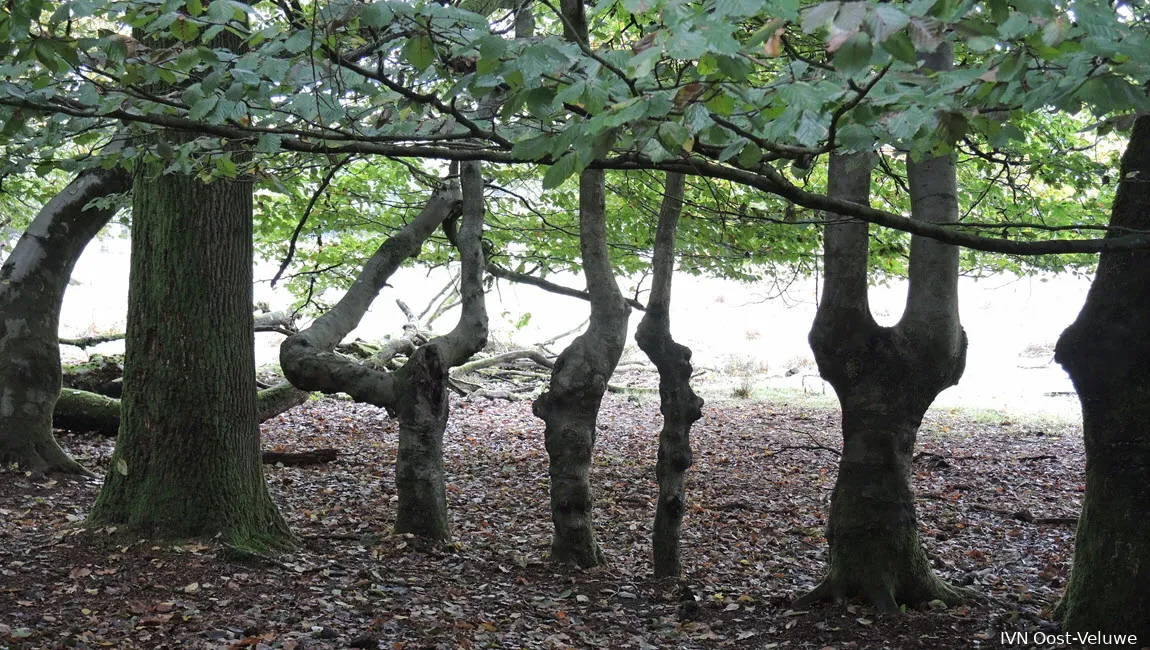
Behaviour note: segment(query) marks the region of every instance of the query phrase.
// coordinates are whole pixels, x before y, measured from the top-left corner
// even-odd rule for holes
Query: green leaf
[[[386,2],[375,2],[364,7],[359,14],[360,20],[363,25],[376,28],[382,27],[390,23],[394,17],[394,13],[390,7]]]
[[[186,0],[185,6],[189,14],[194,17],[203,13],[203,5],[201,0]]]
[[[571,153],[567,153],[549,167],[542,181],[542,186],[544,190],[554,189],[560,185],[576,171],[577,161],[575,154]]]
[[[849,38],[834,54],[834,61],[835,67],[849,74],[857,74],[869,66],[873,50],[869,35],[864,32],[858,32]]]
[[[894,34],[889,38],[881,43],[881,47],[895,58],[899,60],[913,65],[917,63],[917,59],[915,49],[909,37],[904,32],[899,32]]]
[[[123,458],[117,458],[115,465],[117,472],[123,476],[128,476],[129,472],[128,466],[126,462]]]
[[[297,30],[284,43],[284,49],[293,54],[297,54],[309,48],[311,43],[311,34],[310,30]]]
[[[430,38],[425,35],[420,35],[408,39],[404,47],[404,55],[408,62],[419,71],[423,71],[434,63],[435,59],[435,53],[434,46]]]
[[[758,165],[762,157],[762,152],[760,147],[756,144],[749,141],[739,154],[737,160],[740,167],[749,168]]]

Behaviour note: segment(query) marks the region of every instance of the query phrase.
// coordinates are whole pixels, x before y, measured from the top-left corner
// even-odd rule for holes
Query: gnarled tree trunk
[[[689,436],[692,424],[701,417],[703,401],[690,387],[691,370],[691,349],[674,341],[670,331],[670,312],[671,290],[674,268],[676,232],[683,205],[684,175],[677,173],[668,173],[656,234],[653,262],[653,282],[646,312],[637,329],[635,338],[639,346],[658,368],[660,380],[661,413],[665,419],[660,433],[656,475],[659,487],[653,534],[653,562],[655,577],[678,577],[682,571],[680,552],[680,529],[686,506],[684,475],[693,462]]]
[[[401,533],[411,533],[434,539],[449,539],[449,532],[442,450],[443,438],[448,418],[448,370],[465,362],[486,344],[488,324],[483,287],[484,257],[482,249],[482,234],[484,222],[482,166],[476,161],[461,164],[462,203],[462,225],[456,239],[461,258],[460,291],[463,305],[459,321],[452,331],[421,346],[397,374],[397,380],[404,388],[405,398],[396,407],[399,423],[399,447],[396,464],[397,512],[395,531]]]
[[[1096,275],[1080,315],[1059,339],[1054,357],[1069,373],[1081,400],[1086,454],[1086,490],[1078,526],[1070,581],[1057,611],[1065,631],[1136,635],[1140,646],[1150,641],[1150,414],[1150,340],[1145,333],[1150,322],[1150,255],[1147,251],[1102,253]],[[1138,117],[1122,162],[1110,226],[1139,230],[1150,229],[1150,117]]]
[[[89,517],[91,523],[114,525],[163,538],[220,537],[229,543],[252,548],[282,547],[291,544],[290,532],[269,495],[263,478],[256,404],[252,300],[252,187],[250,179],[204,183],[192,175],[165,175],[155,168],[138,171],[134,186],[131,262],[121,429],[104,485]],[[170,139],[182,141],[195,136],[166,134]]]
[[[551,555],[553,561],[587,567],[601,564],[605,560],[594,533],[589,473],[596,434],[596,421],[603,395],[624,348],[630,307],[626,304],[614,278],[607,245],[603,170],[586,170],[580,175],[580,244],[583,267],[591,302],[591,317],[588,330],[573,341],[557,358],[549,388],[533,404],[533,413],[545,422],[545,445],[549,456],[550,498],[554,528]]]
[[[809,338],[822,377],[833,386],[841,403],[844,446],[832,499],[827,532],[830,554],[828,573],[821,585],[798,601],[803,606],[822,598],[844,599],[863,597],[884,611],[937,599],[952,603],[961,600],[961,593],[935,576],[919,539],[913,495],[909,482],[913,449],[922,417],[939,392],[957,383],[964,369],[967,340],[959,320],[957,287],[958,251],[954,247],[916,236],[911,240],[910,285],[904,315],[894,327],[879,327],[870,313],[867,295],[867,224],[851,221],[828,224],[825,233],[825,290]],[[913,216],[917,219],[948,223],[958,217],[954,158],[942,157],[907,162]],[[827,193],[862,204],[868,201],[871,161],[865,154],[832,157]],[[948,53],[932,56],[938,66],[948,60]]]
[[[395,530],[443,540],[449,535],[442,457],[442,439],[448,417],[447,370],[466,361],[486,343],[487,321],[482,285],[483,256],[481,242],[484,215],[479,165],[463,165],[463,225],[457,239],[462,261],[461,288],[463,307],[458,324],[449,334],[435,338],[418,348],[401,369],[393,373],[331,351],[356,326],[380,290],[403,261],[419,252],[423,242],[458,209],[462,199],[457,185],[449,185],[434,192],[419,216],[379,247],[340,302],[303,331],[285,340],[281,347],[281,365],[287,378],[300,389],[347,393],[356,400],[396,410],[400,421],[400,447],[397,459],[396,479],[399,502]]]
[[[84,209],[93,200],[126,191],[130,185],[130,175],[119,169],[108,170],[98,168],[84,171],[39,212],[0,269],[0,397],[0,463],[15,462],[25,469],[36,472],[86,473],[84,469],[61,449],[52,434],[52,414],[61,386],[61,366],[58,339],[59,315],[64,294],[75,263],[88,243],[111,218],[116,210],[108,208]]]

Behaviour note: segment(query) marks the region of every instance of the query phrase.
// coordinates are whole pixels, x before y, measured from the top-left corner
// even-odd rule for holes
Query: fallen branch
[[[976,503],[967,505],[972,509],[981,510],[998,514],[1027,523],[1036,524],[1059,525],[1077,525],[1078,521],[1078,517],[1036,517],[1029,511],[1025,509],[1017,511],[1012,511],[993,507]]]
[[[263,464],[281,464],[285,466],[303,466],[327,463],[335,461],[339,455],[337,449],[327,448],[318,448],[307,452],[284,452],[262,451],[262,460]]]
[[[84,349],[100,344],[124,339],[127,334],[121,333],[113,333],[115,334],[95,335],[77,338],[60,338],[58,342],[62,345],[68,345]]]
[[[484,368],[488,368],[520,359],[529,359],[548,369],[554,369],[554,361],[548,358],[537,350],[524,349],[511,351],[466,363],[454,369],[453,374],[463,375]]]

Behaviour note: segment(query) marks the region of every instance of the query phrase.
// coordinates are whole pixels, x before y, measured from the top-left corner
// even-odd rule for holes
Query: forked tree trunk
[[[131,261],[121,429],[104,485],[90,515],[92,524],[110,524],[160,538],[219,537],[231,544],[258,549],[290,546],[291,535],[269,494],[263,479],[256,403],[252,300],[252,186],[249,179],[204,183],[191,175],[162,175],[155,168],[138,171],[134,187]]]
[[[796,603],[802,607],[825,597],[839,601],[860,596],[884,611],[896,611],[899,604],[913,605],[937,599],[954,604],[963,594],[934,575],[918,535],[914,498],[909,482],[914,445],[922,417],[939,392],[957,383],[964,369],[967,339],[959,321],[957,288],[958,250],[922,237],[912,237],[908,299],[903,316],[895,327],[880,327],[871,316],[867,296],[867,224],[846,220],[826,227],[824,255],[826,279],[824,293],[809,338],[822,377],[833,386],[841,403],[844,446],[831,503],[827,533],[830,555],[827,576],[819,586]],[[944,157],[907,162],[913,217],[936,222],[958,218],[954,158]],[[828,181],[828,194],[863,204],[868,202],[871,160],[865,154],[832,157]],[[948,52],[928,57],[937,66],[949,60]]]
[[[591,302],[591,317],[588,330],[573,341],[557,358],[549,387],[533,404],[533,413],[545,422],[545,445],[549,456],[550,500],[554,529],[551,554],[552,561],[587,567],[603,564],[604,558],[595,536],[592,515],[593,501],[588,477],[596,435],[596,421],[603,395],[624,348],[630,307],[626,304],[614,278],[607,245],[603,170],[586,170],[580,175],[580,244],[583,267]]]
[[[655,577],[678,577],[682,572],[680,552],[680,529],[686,506],[684,479],[686,471],[693,463],[689,437],[691,425],[701,417],[703,401],[690,387],[691,370],[691,349],[674,341],[670,331],[670,305],[675,253],[676,231],[683,205],[684,175],[668,172],[656,235],[653,262],[653,281],[646,313],[639,325],[635,337],[639,346],[658,368],[660,379],[661,414],[664,420],[660,434],[656,473],[659,489],[653,532],[653,564]]]
[[[481,163],[467,162],[460,165],[463,207],[462,224],[457,239],[461,259],[460,290],[463,305],[459,321],[452,331],[421,346],[396,375],[404,397],[396,406],[399,423],[399,447],[396,464],[397,512],[395,530],[399,533],[411,533],[430,538],[447,540],[450,536],[442,449],[449,409],[447,388],[448,370],[466,361],[486,345],[488,324],[483,287],[484,257],[482,249],[482,235],[484,222],[483,184]]]
[[[285,340],[280,349],[281,366],[288,380],[300,389],[347,393],[358,401],[396,410],[400,421],[400,448],[395,470],[399,503],[395,530],[445,540],[449,534],[442,457],[442,439],[448,417],[446,383],[448,368],[460,364],[484,346],[488,329],[482,286],[483,259],[481,236],[483,225],[482,180],[478,165],[464,164],[462,177],[465,188],[463,224],[458,239],[462,262],[461,287],[463,306],[459,322],[454,330],[421,346],[401,369],[392,373],[331,351],[355,327],[391,275],[407,258],[417,255],[424,241],[459,208],[461,197],[458,185],[448,185],[434,192],[419,216],[379,247],[340,302],[303,331]]]
[[[1066,632],[1136,635],[1140,646],[1150,641],[1150,417],[1150,340],[1146,332],[1150,319],[1150,251],[1102,253],[1095,278],[1079,316],[1057,341],[1055,358],[1069,373],[1081,400],[1086,454],[1086,489],[1076,537],[1074,561],[1066,591],[1057,611]],[[1150,116],[1138,117],[1122,162],[1110,226],[1139,230],[1150,229]]]
[[[17,462],[23,469],[38,472],[87,473],[60,448],[52,434],[52,415],[61,386],[61,366],[58,339],[59,315],[64,294],[75,263],[88,243],[111,218],[116,210],[107,208],[84,209],[92,200],[127,191],[131,178],[121,169],[107,170],[97,168],[83,172],[40,210],[0,269],[0,396],[0,463]]]

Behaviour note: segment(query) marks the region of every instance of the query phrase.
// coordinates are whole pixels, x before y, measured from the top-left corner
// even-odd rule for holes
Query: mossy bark
[[[103,395],[70,388],[63,388],[55,405],[53,416],[53,428],[84,432],[94,432],[115,437],[120,429],[121,400]],[[257,420],[262,422],[306,401],[310,393],[296,389],[287,381],[257,392]]]
[[[58,339],[59,315],[64,293],[74,265],[87,244],[111,218],[115,209],[85,209],[92,200],[109,196],[127,190],[130,180],[123,170],[96,169],[83,172],[45,206],[30,225],[0,269],[0,443],[0,463],[16,462],[25,470],[36,472],[87,473],[57,443],[52,432],[52,415],[61,386],[61,366]]]
[[[1081,400],[1086,454],[1086,489],[1078,525],[1071,578],[1057,611],[1065,631],[1136,635],[1141,646],[1150,641],[1150,408],[1150,341],[1145,334],[1150,321],[1150,253],[1143,251],[1102,254],[1096,275],[1080,315],[1058,340],[1055,358],[1069,373]],[[1121,166],[1110,226],[1144,231],[1150,224],[1150,117],[1138,117]]]
[[[235,545],[254,548],[284,547],[292,542],[288,528],[271,499],[263,478],[256,404],[252,298],[252,187],[249,180],[217,180],[207,185],[191,175],[161,175],[155,168],[137,172],[134,187],[131,261],[121,430],[104,484],[88,520],[93,524],[115,525],[146,535],[167,538],[216,537]]]

